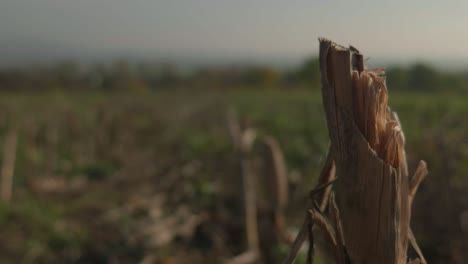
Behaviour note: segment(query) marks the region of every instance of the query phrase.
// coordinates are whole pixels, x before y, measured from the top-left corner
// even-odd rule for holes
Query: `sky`
[[[204,61],[240,61],[244,60],[261,61],[297,61],[318,52],[318,37],[326,37],[344,45],[351,44],[373,60],[400,62],[418,60],[429,61],[440,60],[468,62],[468,1],[402,0],[382,1],[286,0],[0,0],[0,66],[52,62],[67,59],[75,59],[79,61],[96,61],[117,58],[132,58],[152,60],[159,58],[181,60]]]

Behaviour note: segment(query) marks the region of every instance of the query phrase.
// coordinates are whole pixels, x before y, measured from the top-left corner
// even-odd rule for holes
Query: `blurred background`
[[[272,205],[267,202],[274,194],[259,190],[269,181],[258,176],[271,177],[268,155],[257,145],[247,154],[239,149],[232,130],[251,131],[259,138],[273,138],[274,152],[283,154],[288,206],[282,212],[287,232],[294,234],[300,226],[309,190],[313,188],[325,159],[329,140],[321,101],[317,37],[326,37],[344,45],[352,44],[364,54],[368,65],[386,69],[391,106],[398,112],[406,137],[409,168],[412,175],[421,158],[428,163],[429,175],[422,185],[413,205],[412,228],[429,263],[468,263],[468,124],[468,37],[466,33],[468,2],[464,1],[343,1],[298,0],[294,1],[223,1],[216,0],[156,1],[96,0],[68,1],[46,0],[1,0],[0,5],[0,164],[1,168],[0,239],[0,263],[221,263],[247,251],[243,179],[243,160],[248,159],[257,178],[258,215],[262,228],[271,219]],[[268,240],[268,263],[280,263],[289,247],[277,238]],[[297,263],[305,263],[303,254]]]

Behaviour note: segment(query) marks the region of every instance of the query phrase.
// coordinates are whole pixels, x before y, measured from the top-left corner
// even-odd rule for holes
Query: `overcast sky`
[[[65,58],[90,59],[103,59],[120,56],[134,56],[152,59],[158,57],[200,59],[296,59],[318,52],[318,37],[324,36],[342,44],[353,44],[369,57],[378,59],[409,60],[419,59],[428,60],[445,58],[454,59],[468,59],[468,1],[402,0],[383,1],[287,0],[0,0],[0,65],[60,60]]]

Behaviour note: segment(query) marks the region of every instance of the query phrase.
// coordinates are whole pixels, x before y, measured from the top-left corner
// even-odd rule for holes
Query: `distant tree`
[[[113,76],[112,78],[111,70],[106,65],[100,64],[96,64],[98,65],[93,65],[88,71],[87,75],[88,83],[91,88],[105,91],[109,91],[113,89],[114,89]]]
[[[266,87],[270,87],[276,84],[277,84],[280,79],[280,76],[279,72],[274,69],[270,67],[264,66],[257,66],[247,70],[245,79],[248,84],[252,84],[257,86]]]
[[[62,87],[66,89],[77,84],[79,81],[80,77],[79,66],[75,61],[71,60],[67,60],[58,64],[55,68],[56,75],[59,83]]]
[[[412,65],[409,69],[408,74],[408,84],[411,89],[417,91],[433,91],[439,89],[439,74],[436,70],[429,66],[425,64],[421,63],[417,63]]]
[[[290,74],[288,79],[293,81],[296,82],[303,83],[307,83],[308,85],[312,85],[312,87],[316,88],[320,87],[320,70],[319,61],[318,57],[314,56],[309,58],[304,61],[297,71],[291,74]]]
[[[408,72],[406,69],[399,67],[391,67],[386,71],[387,81],[387,85],[388,89],[403,90],[404,90],[408,89],[409,83]]]
[[[143,80],[139,79],[135,73],[132,67],[128,62],[122,60],[116,61],[113,66],[113,70],[114,84],[117,89],[138,92],[146,91],[148,89],[146,85]]]
[[[159,65],[158,65],[154,63],[141,63],[137,65],[137,73],[136,73],[139,79],[143,80],[149,87],[153,88],[156,86],[159,79]]]
[[[179,75],[177,69],[177,68],[174,64],[170,63],[164,63],[161,67],[159,78],[158,82],[161,87],[165,87],[169,86],[174,85],[179,81]]]
[[[444,74],[440,76],[440,80],[439,82],[441,86],[440,88],[444,90],[448,90],[458,92],[468,91],[468,75],[463,73],[444,73]]]
[[[120,89],[128,89],[128,88],[131,84],[133,78],[129,63],[123,60],[117,60],[112,66],[112,71],[113,77],[115,80],[114,85]]]

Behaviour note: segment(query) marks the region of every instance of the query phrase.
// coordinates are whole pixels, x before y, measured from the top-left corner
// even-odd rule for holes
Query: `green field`
[[[243,196],[231,188],[230,181],[240,177],[226,124],[226,109],[233,108],[262,134],[272,135],[279,141],[284,153],[290,177],[290,202],[287,220],[292,229],[297,225],[309,191],[314,185],[328,147],[328,138],[320,93],[304,90],[180,90],[135,94],[77,93],[23,94],[4,94],[0,96],[0,156],[3,149],[5,135],[14,128],[18,136],[17,160],[15,168],[13,198],[10,205],[2,204],[0,208],[0,263],[139,263],[144,259],[158,263],[219,263],[221,259],[240,253],[244,247],[241,200]],[[406,137],[409,167],[412,174],[420,159],[427,161],[430,173],[422,186],[413,206],[412,226],[429,263],[455,263],[466,255],[467,220],[468,191],[468,97],[443,94],[407,94],[390,92],[390,105],[398,112]],[[186,234],[173,234],[166,230],[187,224],[182,219],[207,215]],[[279,247],[278,256],[285,252]]]

